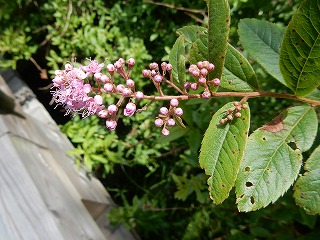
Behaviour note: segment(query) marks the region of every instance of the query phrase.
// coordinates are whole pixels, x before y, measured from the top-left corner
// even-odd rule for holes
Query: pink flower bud
[[[202,68],[200,71],[200,75],[205,76],[208,74],[208,70],[206,68]]]
[[[100,80],[102,75],[100,72],[96,72],[95,74],[94,72],[94,77],[96,80]]]
[[[214,81],[213,82],[214,86],[219,86],[220,84],[220,79],[216,78],[212,80]]]
[[[110,80],[108,76],[104,74],[103,74],[100,79],[101,82],[104,83],[111,81]]]
[[[183,115],[183,110],[180,108],[176,108],[174,111],[177,116],[179,116],[179,117]]]
[[[157,71],[153,70],[151,70],[151,76],[153,77],[157,75]]]
[[[107,120],[106,123],[106,127],[110,130],[112,131],[115,130],[116,126],[117,126],[117,122],[114,120]]]
[[[198,84],[196,83],[192,83],[190,86],[191,89],[193,90],[197,90],[198,88]]]
[[[209,70],[207,71],[211,71],[214,70],[215,66],[213,65],[215,64],[209,63],[209,65],[207,69]]]
[[[103,99],[101,95],[95,95],[94,98],[95,103],[99,105],[101,105],[103,103]]]
[[[174,126],[175,124],[175,120],[171,118],[169,120],[168,118],[167,125],[170,126]]]
[[[163,79],[164,78],[160,75],[156,75],[155,77],[154,75],[154,81],[158,83],[162,83],[161,82]]]
[[[127,79],[126,81],[126,85],[130,88],[134,87],[135,83],[132,79]]]
[[[135,94],[136,99],[139,100],[143,99],[144,98],[144,94],[140,91],[137,91]]]
[[[121,93],[124,91],[122,90],[126,87],[122,84],[120,84],[116,86],[116,90]]]
[[[166,70],[170,72],[171,71],[173,67],[172,64],[168,63],[166,67]]]
[[[104,109],[102,110],[97,113],[98,117],[102,118],[106,118],[108,115],[108,111]]]
[[[168,108],[164,107],[161,107],[159,112],[161,113],[159,114],[166,115],[167,115],[169,111]]]
[[[212,96],[211,95],[210,91],[205,91],[202,93],[202,97],[206,99],[208,99]]]
[[[163,120],[159,118],[157,118],[157,120],[156,118],[154,122],[155,126],[160,127],[164,124]]]
[[[198,83],[201,84],[205,84],[206,82],[206,78],[202,77],[201,77],[198,79]]]
[[[83,87],[84,92],[88,94],[90,92],[91,92],[92,89],[90,84],[84,84]]]
[[[122,67],[122,66],[121,62],[117,61],[114,63],[114,67],[117,69],[123,68]]]
[[[112,104],[113,105],[109,105],[108,108],[108,112],[111,114],[113,114],[117,112],[118,108],[116,105]]]
[[[207,69],[208,69],[210,63],[207,61],[203,61],[203,67]]]
[[[161,65],[162,72],[163,70],[165,72],[167,69],[167,63],[166,62],[162,62]]]
[[[142,72],[142,75],[145,77],[150,77],[151,75],[151,71],[146,69],[145,68]]]
[[[62,84],[63,82],[62,78],[58,76],[54,76],[56,77],[52,80],[54,82],[55,86],[58,86]]]
[[[119,58],[117,62],[118,62],[122,65],[124,65],[125,61],[123,58]]]
[[[179,102],[177,99],[172,99],[170,100],[170,104],[173,108],[174,107],[178,106]]]
[[[149,68],[152,70],[157,70],[158,68],[158,64],[155,62],[151,63],[150,62]]]
[[[74,67],[70,64],[66,64],[65,67],[66,72],[67,71],[71,71],[73,68]]]
[[[132,90],[129,88],[123,88],[122,93],[123,96],[130,96],[132,94]]]
[[[109,83],[106,83],[104,86],[104,90],[109,93],[113,92],[114,88],[113,84]]]
[[[191,82],[185,82],[184,85],[185,90],[186,89],[190,89],[191,84],[189,83]]]
[[[130,117],[135,113],[136,109],[136,105],[134,103],[130,102],[126,105],[126,106],[124,110],[124,115],[126,116],[130,116]]]
[[[171,133],[170,132],[167,128],[163,128],[162,130],[162,134],[165,136],[167,136]]]
[[[108,64],[106,68],[109,73],[113,73],[115,70],[115,68],[113,64]]]
[[[197,66],[200,70],[201,69],[204,67],[204,63],[201,61],[200,60],[197,64]]]
[[[129,58],[127,61],[128,65],[130,66],[134,66],[135,64],[135,60],[133,58]]]

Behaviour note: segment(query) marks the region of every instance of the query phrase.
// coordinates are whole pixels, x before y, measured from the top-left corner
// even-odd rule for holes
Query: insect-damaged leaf
[[[259,209],[268,205],[274,202],[287,191],[297,177],[302,163],[302,153],[310,148],[316,136],[318,124],[317,117],[314,109],[306,105],[289,108],[284,111],[276,118],[261,128],[255,131],[249,136],[245,152],[236,183],[236,192],[238,207],[239,211],[250,211]]]
[[[318,146],[311,155],[304,166],[304,168],[306,171],[304,175],[299,177],[294,186],[294,197],[298,205],[304,209],[309,214],[320,214],[320,156],[320,146]]]
[[[249,108],[240,110],[242,115],[240,118],[234,118],[231,123],[220,124],[220,120],[226,117],[226,111],[234,106],[232,102],[225,105],[215,113],[205,134],[203,139],[199,158],[200,166],[204,169],[206,174],[210,176],[207,182],[209,187],[210,196],[214,203],[218,204],[224,201],[229,195],[230,191],[234,185],[239,168],[240,162],[242,158],[246,143],[250,119],[250,113]]]

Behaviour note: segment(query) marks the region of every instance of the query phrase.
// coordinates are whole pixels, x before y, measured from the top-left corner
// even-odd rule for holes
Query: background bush
[[[250,213],[239,213],[230,198],[220,206],[214,206],[208,196],[206,177],[198,165],[198,154],[202,137],[214,112],[222,105],[232,99],[205,100],[191,100],[181,103],[185,113],[183,119],[187,126],[186,129],[174,128],[170,136],[165,138],[153,124],[159,105],[153,104],[148,111],[130,118],[120,120],[118,129],[114,132],[109,132],[98,118],[92,117],[82,120],[76,117],[60,128],[76,146],[70,154],[75,156],[78,163],[82,162],[86,167],[100,178],[119,206],[111,211],[107,218],[114,224],[123,223],[129,228],[135,228],[142,239],[211,239],[215,238],[230,239],[314,239],[319,233],[319,221],[317,217],[306,215],[304,211],[296,207],[289,193],[274,204],[266,209]],[[43,1],[4,1],[0,13],[0,51],[5,60],[0,62],[3,67],[17,67],[22,59],[29,60],[33,58],[49,71],[49,76],[55,69],[59,69],[68,61],[82,63],[87,57],[101,61],[112,62],[121,57],[125,58],[134,57],[137,63],[132,75],[141,90],[149,94],[154,94],[153,86],[139,74],[151,61],[167,60],[167,55],[176,38],[175,30],[187,24],[205,24],[207,20],[204,15],[177,10],[177,7],[205,10],[205,1],[174,0],[160,2],[177,6],[172,8],[137,0],[117,1],[88,0],[82,1],[65,0]],[[301,1],[274,0],[270,1],[240,0],[230,0],[232,17],[230,42],[235,46],[239,46],[236,29],[239,20],[246,17],[265,19],[285,26],[288,22]],[[259,99],[259,101],[251,100],[252,122],[252,131],[267,122],[289,103],[285,100]],[[253,63],[263,86],[270,86],[271,78],[258,65]],[[280,91],[282,86],[273,82],[273,91]],[[107,101],[114,102],[114,98],[110,96]]]

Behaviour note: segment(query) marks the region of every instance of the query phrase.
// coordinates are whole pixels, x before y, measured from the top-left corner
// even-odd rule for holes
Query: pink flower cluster
[[[176,122],[175,123],[174,117],[179,118],[183,115],[183,111],[179,106],[178,108],[179,102],[177,99],[171,99],[170,102],[170,106],[169,110],[167,107],[161,107],[158,115],[154,122],[157,127],[162,127],[162,133],[164,136],[168,136],[170,133],[170,132],[167,127],[170,127],[175,126]]]
[[[117,119],[119,108],[126,98],[129,98],[123,111],[123,115],[129,117],[133,116],[137,111],[136,101],[144,99],[154,100],[154,96],[145,96],[144,93],[135,89],[135,81],[130,78],[130,72],[136,61],[132,57],[126,61],[121,58],[113,64],[109,64],[105,67],[104,63],[100,64],[95,60],[89,59],[89,64],[85,66],[75,67],[70,64],[66,64],[64,70],[59,70],[55,71],[55,76],[53,80],[54,91],[52,91],[53,97],[56,103],[64,106],[66,110],[66,114],[81,114],[83,118],[96,114],[98,117],[106,119],[106,127],[111,130],[115,129],[117,125]],[[155,121],[155,125],[162,128],[162,134],[166,136],[171,132],[167,128],[176,125],[176,120],[182,123],[181,117],[184,111],[178,106],[179,102],[177,98],[171,97],[169,98],[164,95],[161,89],[161,83],[165,82],[178,91],[183,95],[188,95],[187,89],[197,90],[199,86],[204,86],[204,91],[201,96],[203,98],[211,98],[211,92],[208,86],[210,84],[217,86],[221,83],[219,79],[208,80],[208,76],[210,71],[214,70],[214,65],[206,61],[201,61],[196,64],[189,65],[189,73],[198,80],[194,83],[186,82],[183,89],[181,89],[173,83],[172,72],[173,66],[169,63],[164,62],[159,65],[156,62],[149,65],[150,69],[146,69],[142,71],[142,75],[150,79],[154,84],[160,96],[164,100],[170,100],[170,108],[162,107]],[[109,94],[115,94],[119,96],[118,103],[105,106],[103,100]],[[115,73],[119,74],[125,81],[124,83],[116,84],[114,80]],[[168,73],[169,79],[165,78]],[[146,109],[149,103],[143,108]],[[101,71],[106,70],[106,74]]]
[[[67,114],[71,113],[76,114],[80,113],[83,118],[96,114],[98,117],[106,119],[106,127],[111,130],[115,129],[117,125],[116,117],[119,107],[124,99],[124,97],[131,97],[135,94],[137,100],[143,99],[144,96],[142,92],[135,92],[134,87],[134,81],[128,77],[130,70],[135,63],[133,59],[128,59],[128,71],[125,70],[125,61],[121,58],[113,64],[109,64],[106,68],[109,74],[109,75],[101,73],[101,72],[105,64],[100,64],[95,60],[90,60],[89,64],[78,68],[74,67],[70,64],[66,64],[64,70],[59,70],[55,71],[55,76],[53,80],[54,91],[52,91],[53,97],[56,103],[64,106]],[[115,93],[122,96],[117,104],[112,104],[107,107],[103,104],[103,93]],[[130,101],[126,105],[124,111],[124,116],[132,116],[136,111],[136,105]],[[121,84],[115,85],[113,77],[115,71],[116,72],[126,79],[126,85]],[[97,84],[99,88],[94,88],[90,83],[90,76]]]

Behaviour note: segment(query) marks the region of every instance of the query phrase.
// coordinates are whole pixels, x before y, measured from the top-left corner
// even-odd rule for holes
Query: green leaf
[[[311,155],[304,166],[305,171],[304,175],[299,177],[294,186],[294,197],[298,206],[302,207],[308,214],[320,214],[320,146],[318,146]]]
[[[227,122],[224,126],[220,124],[220,120],[226,117],[226,111],[234,106],[232,102],[225,105],[215,113],[205,134],[202,143],[199,159],[200,165],[210,177],[207,182],[209,186],[210,196],[214,203],[218,204],[224,201],[228,196],[230,191],[234,185],[244,151],[246,143],[250,119],[250,113],[249,108],[241,110],[242,118],[234,118],[231,123]]]
[[[239,211],[250,211],[259,209],[268,205],[274,202],[287,191],[297,177],[302,163],[302,153],[311,147],[317,133],[318,120],[314,109],[306,105],[289,108],[284,111],[278,116],[270,122],[252,133],[249,137],[247,145],[236,183],[236,192],[238,207]]]
[[[184,37],[181,35],[176,41],[169,55],[169,60],[173,67],[172,72],[172,76],[174,81],[178,86],[182,87],[186,80],[186,75],[185,56],[185,50]]]
[[[229,44],[228,46],[225,63],[225,67],[223,71],[222,79],[221,84],[222,87],[236,91],[252,91],[259,88],[256,75],[253,69],[248,61],[242,54]]]
[[[197,26],[184,26],[186,27],[179,28],[177,31],[177,32],[179,35],[183,35],[186,41],[190,43],[194,43],[199,37],[200,35],[207,32],[207,29],[205,27]]]
[[[208,54],[208,58],[207,60],[215,65],[215,70],[209,74],[210,79],[217,78],[221,79],[227,49],[228,43],[228,38],[230,22],[230,9],[228,3],[228,1],[224,0],[206,0],[208,9]]]
[[[201,33],[198,38],[192,45],[190,51],[190,59],[189,59],[191,63],[195,64],[199,61],[207,60],[208,58],[207,38],[207,34],[203,33]]]
[[[320,63],[319,59],[320,51],[320,25],[319,21],[320,9],[320,0],[306,0],[301,5],[294,15],[288,26],[284,36],[280,53],[280,69],[287,86],[298,96],[303,96],[312,92],[320,83],[319,74],[320,76]]]
[[[280,47],[283,36],[285,29],[281,28],[274,24],[269,22],[255,19],[242,19],[239,24],[239,32],[240,40],[243,46],[268,73],[281,83],[286,86],[287,85],[282,76],[279,65],[279,57]]]

